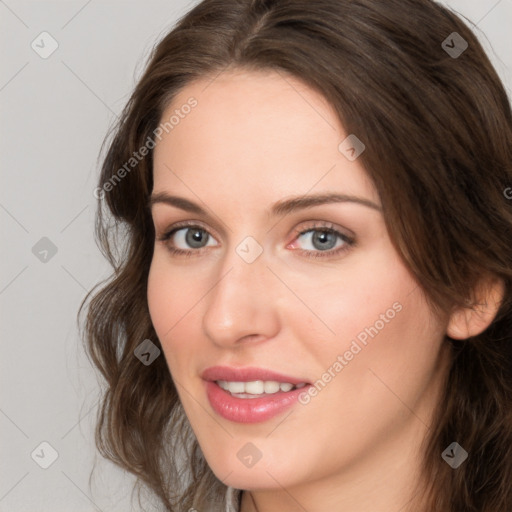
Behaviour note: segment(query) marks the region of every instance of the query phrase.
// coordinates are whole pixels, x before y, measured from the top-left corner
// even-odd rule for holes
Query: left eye
[[[305,238],[313,247],[313,249],[304,249],[307,250],[327,251],[336,248],[336,243],[338,239],[342,242],[338,247],[342,246],[349,242],[348,238],[334,229],[319,229],[315,228],[300,232],[298,238]]]

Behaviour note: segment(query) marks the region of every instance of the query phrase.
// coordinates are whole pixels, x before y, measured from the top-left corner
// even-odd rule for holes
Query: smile
[[[239,423],[254,423],[266,421],[280,414],[297,403],[300,394],[308,389],[312,385],[303,378],[286,375],[265,368],[220,366],[214,366],[204,370],[201,374],[204,383],[206,395],[211,407],[216,414],[227,420]]]

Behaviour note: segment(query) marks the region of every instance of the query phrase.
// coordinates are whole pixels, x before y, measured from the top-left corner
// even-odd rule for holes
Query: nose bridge
[[[238,244],[227,251],[219,268],[218,278],[215,282],[207,300],[208,305],[203,320],[203,330],[210,339],[217,344],[229,345],[235,343],[242,338],[250,335],[268,337],[272,337],[278,327],[278,317],[276,307],[276,301],[271,298],[276,283],[272,284],[273,275],[267,267],[267,261],[262,246],[252,237],[246,237]]]

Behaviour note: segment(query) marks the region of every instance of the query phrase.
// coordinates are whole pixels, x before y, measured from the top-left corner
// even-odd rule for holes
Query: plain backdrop
[[[76,324],[76,312],[86,292],[110,272],[95,243],[93,229],[96,200],[93,194],[99,170],[99,150],[105,134],[123,108],[145,64],[149,50],[195,2],[181,0],[137,1],[36,1],[0,0],[0,34],[2,53],[0,76],[1,135],[0,148],[2,186],[0,190],[1,261],[0,278],[1,345],[0,392],[0,512],[111,512],[132,510],[130,495],[134,478],[98,457],[95,477],[89,487],[89,477],[95,458],[93,432],[99,389],[95,374],[83,352]],[[510,93],[512,86],[512,0],[450,0],[445,3],[477,24],[476,32]],[[40,56],[57,44],[57,48],[47,59]]]

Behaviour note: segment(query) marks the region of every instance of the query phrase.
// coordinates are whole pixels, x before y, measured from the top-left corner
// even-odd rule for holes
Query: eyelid
[[[352,241],[355,240],[356,236],[354,232],[348,229],[337,225],[329,221],[305,221],[308,222],[313,222],[313,224],[306,227],[300,228],[296,228],[295,227],[293,231],[296,237],[310,231],[315,230],[322,230],[322,228],[328,231],[336,231],[343,235],[348,239]]]

